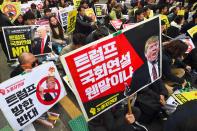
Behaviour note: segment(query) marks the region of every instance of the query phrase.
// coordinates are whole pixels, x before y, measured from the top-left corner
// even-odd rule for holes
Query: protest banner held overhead
[[[19,55],[23,52],[30,52],[36,55],[45,54],[45,53],[49,53],[51,52],[50,41],[51,40],[50,37],[49,26],[47,25],[39,26],[41,25],[37,25],[33,26],[14,26],[4,27],[2,28],[6,44],[9,57],[10,61],[11,60],[17,59]]]
[[[73,0],[74,7],[77,9],[80,5],[81,0]]]
[[[87,8],[89,9],[85,9],[85,14],[93,20],[93,22],[96,22],[97,20],[96,16],[93,9],[91,8]]]
[[[21,2],[4,2],[1,6],[1,10],[4,14],[8,16],[11,22],[14,22],[20,14],[21,12]]]
[[[20,75],[19,75],[4,82],[0,84],[0,100],[1,102],[0,107],[4,115],[11,126],[14,130],[20,130],[40,117],[43,113],[47,112],[50,108],[63,98],[66,94],[63,83],[62,82],[56,67],[53,62],[48,62],[32,69],[32,71],[26,74]],[[50,96],[51,99],[46,99]],[[39,71],[39,76],[38,74]]]
[[[68,6],[70,7],[64,8],[59,10],[60,21],[61,21],[62,26],[67,26],[68,19],[68,15],[69,11],[72,11],[73,10],[73,6]]]
[[[146,21],[136,24],[135,27],[129,27],[129,28],[101,39],[69,53],[62,56],[60,58],[66,73],[68,75],[70,86],[75,93],[76,96],[82,111],[87,121],[91,120],[103,112],[117,104],[123,100],[127,96],[133,94],[159,79],[161,76],[161,58],[161,50],[160,21],[159,17],[153,17]],[[153,71],[148,69],[152,67],[156,69]],[[154,51],[152,51],[151,47],[155,47]],[[154,29],[151,27],[154,25]]]
[[[77,10],[73,10],[69,12],[68,15],[68,22],[67,29],[67,33],[72,33],[75,29],[76,22],[77,16],[77,12],[78,14]]]
[[[108,13],[107,8],[107,4],[96,4],[94,5],[95,9],[95,12],[97,17],[105,17]]]

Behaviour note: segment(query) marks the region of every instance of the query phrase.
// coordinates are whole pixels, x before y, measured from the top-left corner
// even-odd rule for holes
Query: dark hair
[[[162,4],[159,8],[159,12],[160,14],[162,10],[166,7],[168,7],[167,4]]]
[[[28,11],[23,15],[24,21],[27,21],[29,18],[29,20],[36,19],[36,18],[33,12],[29,11]]]
[[[185,17],[181,15],[177,15],[179,16],[176,16],[174,20],[177,24],[181,24],[181,22],[184,18]]]
[[[82,8],[84,8],[81,4],[77,9],[78,12],[80,12]]]
[[[36,9],[36,4],[32,3],[31,6],[32,9]]]
[[[109,32],[107,28],[105,27],[101,27],[99,28],[96,30],[95,30],[93,34],[94,40],[97,40],[110,34],[109,33]]]
[[[48,13],[46,12],[51,12],[51,9],[49,8],[45,8],[44,10],[44,14]]]
[[[61,25],[55,16],[50,16],[49,19],[49,23],[52,33],[53,37],[56,39],[62,39],[63,41],[64,37],[64,33],[63,29]],[[58,26],[59,35],[57,34],[54,28],[56,27],[53,25],[51,23],[51,18],[54,17],[57,21],[57,26],[56,26],[57,28]]]
[[[139,15],[143,13],[143,9],[139,9],[135,11],[135,18]]]
[[[80,5],[87,4],[88,4],[88,1],[84,0],[81,0]]]
[[[182,41],[180,40],[174,40],[172,41],[168,44],[164,46],[164,50],[168,52],[171,56],[171,57],[176,59],[177,58],[181,56],[187,51],[188,47],[189,46]]]
[[[85,45],[85,41],[86,37],[85,35],[80,33],[75,33],[77,34],[73,34],[73,44],[76,45]]]

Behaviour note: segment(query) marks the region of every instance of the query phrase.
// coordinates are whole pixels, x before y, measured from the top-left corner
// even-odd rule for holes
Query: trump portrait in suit
[[[159,37],[157,36],[152,36],[146,41],[144,49],[144,53],[146,60],[142,66],[134,72],[131,83],[130,93],[128,94],[132,94],[140,89],[146,85],[150,83],[152,83],[158,79],[160,75],[159,66],[160,66],[159,61],[159,53],[160,49],[159,44]]]
[[[34,55],[45,54],[45,53],[49,53],[51,52],[50,41],[50,37],[47,33],[47,28],[45,26],[41,26],[37,28],[37,31],[38,37],[37,37],[33,40],[32,51]]]

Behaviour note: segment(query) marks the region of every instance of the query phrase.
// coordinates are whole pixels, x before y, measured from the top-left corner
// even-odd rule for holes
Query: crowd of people
[[[90,8],[94,8],[94,4],[99,3],[99,0],[87,1],[89,0],[82,0],[77,10],[78,11],[75,29],[71,36],[66,33],[66,27],[63,27],[57,17],[51,11],[51,7],[64,8],[74,4],[69,0],[44,0],[43,4],[44,14],[43,14],[37,9],[35,4],[31,4],[31,8],[24,14],[19,15],[17,19],[12,23],[7,16],[0,11],[0,27],[28,25],[35,25],[37,19],[43,19],[48,20],[50,29],[52,33],[51,39],[52,43],[52,49],[56,54],[60,56],[104,37],[115,31],[108,21],[120,19],[124,23],[132,23],[132,24],[147,20],[152,17],[160,14],[164,19],[161,20],[162,46],[162,78],[137,93],[138,95],[133,108],[133,113],[129,113],[125,105],[121,103],[117,105],[113,108],[105,112],[98,117],[90,121],[88,124],[90,131],[145,131],[148,129],[140,124],[146,125],[158,119],[171,118],[166,123],[164,130],[181,131],[193,131],[197,129],[196,125],[194,122],[197,117],[187,117],[187,123],[184,128],[179,122],[175,122],[176,126],[169,126],[174,122],[173,120],[179,119],[181,114],[179,110],[171,116],[168,116],[163,108],[165,106],[167,98],[175,91],[176,87],[184,88],[189,80],[197,84],[197,80],[192,80],[186,76],[191,73],[197,75],[197,48],[194,48],[190,53],[186,54],[188,47],[188,45],[180,39],[186,38],[190,38],[196,47],[197,45],[197,32],[191,36],[187,31],[197,25],[197,2],[194,0],[146,0],[131,0],[128,6],[124,1],[114,0],[107,0],[108,14],[103,18],[98,18],[97,23],[91,18],[85,15],[85,9]],[[33,54],[24,52],[18,57],[19,64],[10,75],[11,78],[25,72],[29,72],[33,68],[42,63]],[[2,28],[0,31],[0,41],[3,51],[8,59],[8,54],[5,41],[3,35]],[[188,104],[190,107],[181,107],[180,109],[185,115],[192,114],[196,115],[192,105]],[[56,64],[59,66],[60,72],[64,72],[58,59]],[[180,15],[179,12],[184,9],[184,14]],[[124,15],[128,15],[129,17],[125,19]],[[28,2],[27,0],[23,0],[22,3]],[[196,100],[192,104],[197,105]],[[189,109],[191,113],[187,113]]]

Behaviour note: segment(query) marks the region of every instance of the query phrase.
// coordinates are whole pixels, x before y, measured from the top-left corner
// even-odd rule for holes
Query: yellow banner
[[[18,17],[21,13],[21,5],[20,7],[21,3],[19,2],[4,2],[1,7],[1,11],[6,15],[8,16],[11,22],[14,22]]]
[[[184,16],[185,14],[185,10],[179,10],[177,14],[178,15]]]
[[[173,94],[172,96],[181,104],[183,104],[189,101],[197,99],[197,91],[192,91],[188,92],[184,92],[179,94]]]
[[[74,6],[76,8],[78,8],[80,5],[81,0],[73,0]]]
[[[72,33],[75,29],[76,21],[77,14],[77,10],[73,10],[68,13],[68,17],[67,20],[68,18],[67,31],[68,33]]]
[[[196,32],[197,34],[197,25],[193,27],[187,31],[189,35],[193,38],[193,36]]]
[[[161,20],[163,20],[164,21],[166,26],[168,27],[166,28],[170,27],[170,24],[167,16],[165,15],[159,15],[161,16]]]
[[[88,17],[92,18],[93,22],[96,22],[97,20],[96,16],[93,9],[91,8],[87,8],[89,9],[85,9],[85,13]]]

